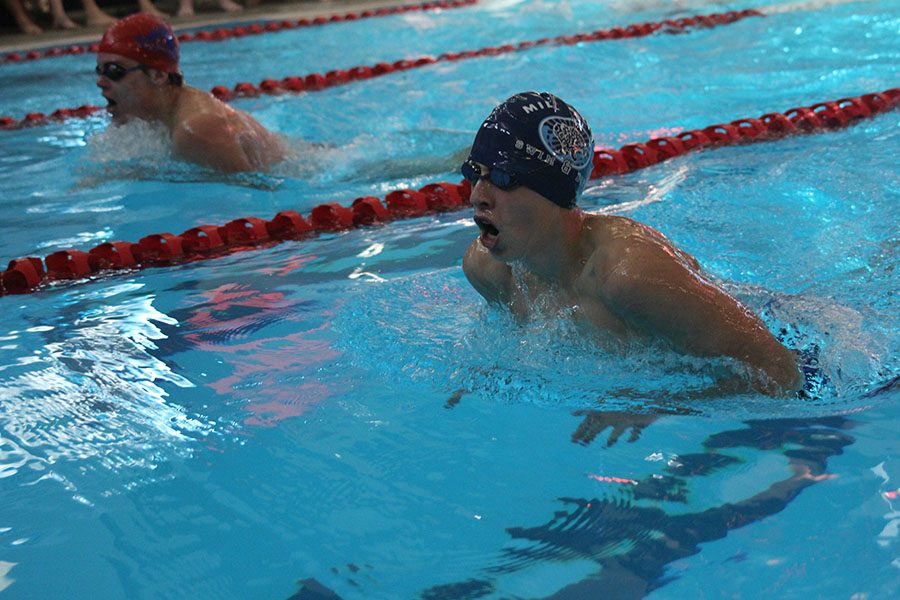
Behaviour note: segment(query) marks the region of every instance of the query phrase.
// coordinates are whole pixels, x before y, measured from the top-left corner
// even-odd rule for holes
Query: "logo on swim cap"
[[[583,127],[579,127],[575,119],[568,117],[548,116],[539,123],[539,131],[541,139],[545,147],[557,160],[570,165],[579,171],[588,165],[592,159],[591,139]]]
[[[472,146],[469,160],[515,175],[518,182],[565,209],[574,207],[590,176],[593,156],[593,137],[588,123],[576,109],[553,94],[529,91],[514,95],[495,107],[479,129]]]

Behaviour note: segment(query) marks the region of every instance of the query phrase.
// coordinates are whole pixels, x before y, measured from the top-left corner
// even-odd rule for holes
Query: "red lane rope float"
[[[294,20],[272,20],[226,28],[222,27],[208,30],[201,30],[194,33],[181,33],[177,36],[180,43],[196,41],[219,41],[235,37],[241,37],[276,32],[288,29],[316,26],[375,17],[385,16],[416,11],[444,10],[464,7],[476,4],[478,0],[441,0],[433,2],[385,7],[354,12]],[[15,52],[4,55],[0,60],[0,64],[24,62],[38,59],[98,52],[99,42],[87,44],[79,44],[62,47],[53,47],[39,51],[34,50],[23,53]]]
[[[87,251],[68,249],[53,252],[44,258],[28,257],[13,260],[0,275],[0,295],[21,294],[35,291],[42,283],[85,278],[116,270],[129,270],[196,261],[260,247],[267,247],[286,240],[301,239],[317,233],[338,232],[357,227],[428,214],[460,209],[468,205],[470,188],[466,181],[461,184],[434,183],[417,190],[398,190],[387,195],[384,203],[374,197],[357,198],[349,208],[336,203],[323,204],[313,208],[307,219],[293,210],[281,211],[269,220],[252,217],[237,218],[221,226],[202,225],[191,228],[179,235],[168,233],[151,234],[134,243],[122,241],[105,242]]]
[[[768,113],[755,118],[738,119],[727,123],[714,124],[700,129],[683,131],[675,136],[655,138],[643,143],[626,144],[617,150],[599,149],[594,151],[592,178],[626,173],[647,167],[694,150],[710,147],[776,139],[788,135],[811,132],[818,130],[843,128],[858,120],[891,110],[900,104],[900,88],[892,88],[885,91],[817,103],[807,107],[794,107],[782,113]]]
[[[590,42],[645,37],[657,32],[677,34],[693,28],[707,28],[729,24],[750,17],[760,17],[765,15],[757,10],[748,9],[649,23],[639,23],[626,26],[598,30],[588,33],[560,36],[478,49],[458,52],[444,53],[436,57],[424,56],[413,59],[401,59],[392,63],[382,62],[369,66],[359,66],[348,69],[332,70],[325,73],[313,73],[303,76],[294,76],[281,79],[265,79],[258,86],[248,82],[237,83],[233,88],[221,85],[212,88],[211,93],[221,100],[228,101],[242,97],[253,97],[265,94],[276,95],[286,92],[297,93],[307,91],[316,91],[354,81],[360,81],[396,72],[427,66],[435,63],[452,61],[524,51],[546,45],[561,46]],[[11,129],[42,124],[46,122],[67,118],[63,113],[80,109],[60,109],[50,115],[31,113],[21,120],[16,120],[11,117],[0,117],[0,129]]]
[[[235,219],[221,226],[200,224],[178,235],[167,233],[151,234],[134,243],[119,241],[104,242],[86,252],[74,249],[60,250],[43,258],[27,257],[12,260],[0,276],[0,295],[30,293],[46,282],[87,278],[107,272],[184,263],[272,245],[285,240],[300,239],[319,233],[344,231],[352,228],[461,209],[468,205],[471,188],[466,180],[460,184],[442,182],[427,185],[418,190],[397,190],[387,194],[383,202],[372,196],[356,198],[348,208],[334,202],[315,206],[307,219],[293,210],[281,211],[270,220],[251,217]],[[631,172],[700,148],[775,139],[794,134],[845,127],[860,119],[890,110],[900,104],[900,87],[884,91],[792,108],[782,113],[768,113],[756,118],[740,119],[641,143],[626,144],[617,150],[595,149],[591,178]]]

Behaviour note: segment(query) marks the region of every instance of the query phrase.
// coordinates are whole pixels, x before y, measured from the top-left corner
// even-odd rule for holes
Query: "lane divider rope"
[[[237,37],[277,32],[290,29],[317,26],[416,11],[444,10],[464,7],[476,4],[478,0],[442,0],[433,2],[385,7],[354,12],[294,20],[271,20],[226,28],[222,27],[190,33],[186,32],[177,34],[180,43],[199,41],[207,42],[224,40]],[[100,41],[87,44],[78,44],[62,47],[53,47],[42,50],[32,50],[24,53],[16,52],[8,53],[0,59],[0,64],[15,63],[39,59],[98,52]]]
[[[221,85],[211,88],[211,94],[226,102],[237,98],[323,90],[327,88],[439,63],[525,51],[542,46],[564,46],[582,43],[643,37],[658,33],[679,34],[691,29],[708,28],[730,24],[746,18],[765,16],[761,12],[751,9],[654,22],[640,23],[585,33],[560,36],[459,52],[443,53],[436,57],[424,56],[413,59],[401,59],[392,63],[381,62],[371,66],[359,66],[348,69],[337,69],[326,72],[275,79],[265,79],[258,86],[248,82],[237,83],[233,88]],[[8,117],[0,117],[0,129],[14,129],[73,118],[83,118],[105,109],[92,105],[84,105],[77,108],[59,109],[50,114],[33,112],[18,120]]]
[[[317,205],[307,218],[292,210],[281,211],[270,220],[253,217],[238,218],[223,225],[198,225],[180,234],[160,233],[145,236],[136,243],[121,241],[105,242],[87,251],[68,249],[51,253],[42,259],[34,256],[14,259],[0,275],[0,295],[21,294],[37,291],[44,284],[69,280],[82,280],[119,270],[125,271],[204,260],[242,251],[268,247],[286,240],[302,239],[319,233],[334,232],[396,220],[461,209],[468,206],[471,188],[467,180],[459,184],[443,182],[429,184],[418,190],[403,189],[389,192],[383,201],[373,196],[357,197],[348,208],[335,202]],[[739,119],[644,142],[627,144],[618,149],[594,149],[592,178],[632,172],[697,149],[783,138],[788,135],[846,127],[858,120],[891,110],[900,104],[900,87],[884,91],[793,108],[781,113],[768,113],[756,118]]]

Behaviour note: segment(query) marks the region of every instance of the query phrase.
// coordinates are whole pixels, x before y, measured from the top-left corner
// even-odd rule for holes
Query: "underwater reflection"
[[[806,488],[831,477],[827,472],[827,460],[842,453],[855,439],[846,433],[854,424],[841,416],[809,419],[754,420],[745,422],[746,428],[715,433],[706,439],[703,452],[679,456],[678,462],[668,465],[665,476],[648,477],[625,489],[619,498],[561,498],[564,509],[554,514],[547,523],[535,526],[513,526],[506,530],[516,545],[503,549],[497,563],[467,581],[436,586],[421,592],[424,599],[479,598],[502,591],[503,576],[541,563],[586,560],[596,563],[596,572],[551,594],[548,598],[585,598],[626,599],[641,598],[665,585],[673,578],[665,572],[671,562],[700,553],[701,544],[723,538],[730,532],[779,513]],[[778,452],[787,459],[790,475],[744,499],[689,513],[671,514],[659,508],[635,504],[640,500],[666,501],[686,504],[691,478],[708,476],[741,460],[721,451],[738,448],[751,448],[766,452]]]
[[[666,570],[671,563],[700,553],[702,544],[723,538],[731,532],[780,513],[805,489],[834,476],[827,474],[827,462],[856,440],[847,433],[855,424],[846,418],[836,416],[804,419],[748,420],[743,428],[718,432],[707,437],[700,452],[678,455],[678,460],[669,462],[664,475],[651,475],[639,481],[606,478],[625,485],[614,497],[588,498],[559,498],[562,505],[544,524],[507,527],[510,543],[501,549],[495,561],[462,581],[436,585],[422,591],[419,596],[426,600],[469,600],[487,597],[520,597],[504,583],[518,572],[566,563],[594,565],[587,574],[542,598],[602,598],[606,600],[623,600],[643,598],[676,578]],[[668,511],[648,503],[667,502],[686,507],[694,478],[707,477],[741,463],[742,459],[727,451],[743,448],[778,454],[787,460],[788,474],[743,499],[690,512]],[[334,600],[340,596],[312,577],[298,581],[299,589],[289,600]],[[623,412],[611,416],[591,415],[603,426],[631,425],[641,428],[641,420],[630,419]],[[592,436],[590,428],[580,428],[573,440],[588,445],[597,434],[595,426]],[[348,579],[355,588],[360,584]]]

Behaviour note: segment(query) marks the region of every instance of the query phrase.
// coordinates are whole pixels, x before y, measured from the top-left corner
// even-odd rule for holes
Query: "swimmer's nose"
[[[96,86],[104,89],[109,87],[110,81],[105,75],[98,73],[96,79]]]
[[[489,187],[484,179],[480,179],[472,189],[470,196],[470,204],[477,210],[489,210],[493,205],[492,196]]]

